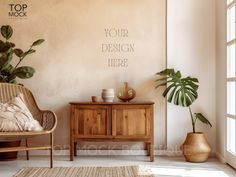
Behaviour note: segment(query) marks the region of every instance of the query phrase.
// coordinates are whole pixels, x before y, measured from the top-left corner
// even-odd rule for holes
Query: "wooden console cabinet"
[[[131,102],[126,103],[122,102],[114,102],[110,103],[100,102],[96,103],[88,102],[71,102],[70,135],[70,159],[72,162],[76,153],[76,146],[78,141],[110,141],[114,142],[119,141],[136,141],[145,142],[147,147],[148,155],[150,155],[150,161],[154,161],[153,132],[153,102]]]

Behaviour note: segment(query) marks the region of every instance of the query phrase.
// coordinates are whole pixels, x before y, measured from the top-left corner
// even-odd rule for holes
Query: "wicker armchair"
[[[47,149],[50,150],[50,166],[52,169],[53,165],[53,132],[56,127],[57,123],[57,119],[55,114],[51,111],[47,110],[40,110],[34,98],[32,93],[29,90],[22,86],[13,84],[4,83],[0,83],[0,102],[5,102],[16,96],[18,93],[22,93],[24,96],[26,104],[28,108],[32,114],[35,119],[39,121],[44,130],[39,132],[28,131],[22,132],[0,132],[0,140],[25,140],[25,146],[15,147],[4,148],[0,148],[0,152],[26,151],[27,160],[29,160],[29,155],[28,151],[31,150],[43,150]],[[30,147],[28,143],[27,139],[33,137],[40,136],[43,135],[49,135],[49,145],[47,146]]]

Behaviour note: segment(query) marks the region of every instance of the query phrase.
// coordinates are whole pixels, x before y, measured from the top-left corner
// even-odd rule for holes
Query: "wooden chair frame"
[[[25,140],[25,146],[16,147],[0,148],[0,152],[26,151],[26,155],[28,161],[29,159],[29,150],[50,150],[50,166],[52,169],[53,165],[53,146],[54,148],[53,131],[55,130],[57,123],[57,118],[54,112],[53,112],[49,110],[41,110],[38,106],[33,95],[30,90],[29,90],[23,86],[14,84],[4,83],[0,83],[0,102],[6,102],[18,95],[20,93],[24,94],[25,103],[35,119],[39,121],[39,122],[43,128],[43,131],[38,131],[40,132],[35,131],[13,132],[0,132],[0,140]],[[41,136],[43,135],[49,135],[49,145],[45,146],[41,146],[33,147],[29,146],[28,139],[34,137]]]

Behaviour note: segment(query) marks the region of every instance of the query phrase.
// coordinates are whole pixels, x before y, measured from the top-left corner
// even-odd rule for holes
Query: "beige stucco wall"
[[[168,104],[167,111],[167,126],[165,122],[165,103],[160,93],[154,90],[154,74],[166,66],[165,51],[165,0],[49,0],[36,0],[32,1],[22,0],[0,0],[0,24],[9,24],[13,26],[15,33],[12,39],[19,46],[26,50],[33,40],[37,38],[45,38],[46,42],[38,47],[37,53],[26,59],[24,64],[33,65],[37,71],[33,78],[22,82],[33,91],[40,106],[54,110],[58,114],[59,123],[56,132],[56,144],[66,148],[69,141],[69,101],[84,101],[89,100],[91,95],[100,95],[102,88],[117,88],[126,80],[137,92],[137,99],[146,99],[155,101],[155,145],[165,145],[166,136],[170,150],[179,150],[179,146],[183,141],[187,132],[191,131],[191,127],[188,110]],[[222,57],[224,53],[220,52],[222,37],[217,38],[219,44],[217,50],[218,54],[217,73],[215,73],[215,0],[168,0],[168,55],[167,66],[181,70],[184,75],[190,75],[198,77],[200,82],[199,99],[194,103],[193,110],[204,113],[212,122],[214,128],[208,129],[198,123],[198,131],[204,131],[211,145],[215,151],[216,137],[216,110],[218,123],[217,132],[217,140],[222,145],[216,150],[222,152],[223,134],[222,121],[223,107],[222,82],[223,76],[218,72],[223,72]],[[111,42],[134,44],[134,52],[124,53],[109,53],[101,51],[101,44]],[[28,17],[24,19],[8,19],[9,3],[20,2],[28,4]],[[104,30],[108,28],[121,28],[128,29],[128,37],[122,38],[106,38]],[[128,68],[109,68],[106,61],[109,57],[128,58]],[[217,74],[217,95],[216,91],[216,83],[215,74]],[[221,21],[216,27],[222,26]],[[217,101],[217,110],[214,108]],[[219,18],[223,18],[221,12]],[[139,146],[132,146],[138,149]],[[219,3],[218,8],[222,8]]]
[[[71,101],[89,101],[91,95],[100,95],[101,89],[106,88],[117,88],[122,85],[123,81],[128,81],[137,93],[137,99],[155,101],[155,145],[165,145],[165,104],[164,100],[161,96],[154,88],[154,74],[164,68],[166,63],[165,52],[165,0],[53,0],[36,0],[32,1],[22,0],[0,0],[0,19],[1,25],[8,24],[14,28],[14,33],[12,40],[21,48],[26,50],[33,40],[40,38],[45,38],[45,43],[38,47],[37,53],[25,59],[23,65],[32,65],[37,71],[34,77],[29,80],[21,81],[24,85],[32,90],[40,106],[45,109],[51,109],[56,112],[58,119],[58,126],[55,132],[55,145],[66,146],[69,142],[69,107],[68,103]],[[8,3],[20,3],[18,2],[27,3],[27,18],[23,19],[11,19],[8,17],[9,7]],[[126,53],[124,52],[101,52],[101,45],[104,43],[130,43],[134,44],[134,51]],[[118,68],[112,68],[107,66],[107,58],[128,58],[128,67]],[[106,28],[128,29],[128,37],[116,37],[106,38],[105,31]]]

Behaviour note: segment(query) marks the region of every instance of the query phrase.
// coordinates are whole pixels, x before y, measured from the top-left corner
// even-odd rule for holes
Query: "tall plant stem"
[[[23,56],[25,57],[20,57],[19,61],[18,62],[14,68],[13,70],[15,70],[22,61],[27,55]],[[31,45],[28,51],[32,49],[33,46]]]
[[[16,68],[17,70],[17,68],[19,65],[27,55],[27,54],[22,57],[20,57],[18,62],[12,70],[12,73],[13,73]],[[3,82],[4,81],[10,80],[8,79],[11,78],[13,74],[10,74],[10,76],[6,76],[8,77],[4,78]],[[32,49],[33,46],[32,45],[28,51]]]
[[[193,132],[194,134],[195,132],[195,123],[192,113],[190,106],[189,105],[189,110],[191,117],[192,124]]]
[[[20,58],[20,59],[14,68],[14,71],[16,69],[23,59],[24,58]]]

